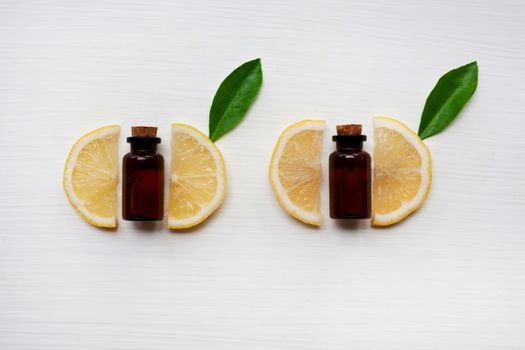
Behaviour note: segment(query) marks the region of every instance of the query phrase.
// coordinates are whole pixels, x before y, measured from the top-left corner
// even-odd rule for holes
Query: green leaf
[[[450,71],[440,78],[436,85],[431,92],[426,101],[419,126],[418,135],[423,139],[430,137],[444,130],[456,117],[475,92],[478,82],[478,68],[477,63],[475,61]]]
[[[247,111],[254,101],[261,87],[263,77],[260,58],[242,64],[234,70],[220,85],[216,93],[210,110],[209,121],[209,137],[214,142],[238,125],[245,115]]]

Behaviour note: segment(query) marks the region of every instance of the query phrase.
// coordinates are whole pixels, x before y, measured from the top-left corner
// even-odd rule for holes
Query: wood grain
[[[0,144],[1,155],[0,180],[0,344],[1,350],[62,349],[467,349],[525,349],[525,179],[524,97],[525,3],[517,0],[373,1],[316,0],[220,1],[26,1],[4,0],[0,2]],[[302,118],[326,118],[325,160],[333,148],[330,138],[337,124],[360,123],[371,136],[371,116],[379,113],[399,118],[416,130],[425,98],[442,73],[476,59],[481,70],[478,91],[460,117],[444,133],[426,140],[433,157],[434,182],[426,205],[404,222],[386,230],[370,229],[365,221],[350,226],[327,219],[326,177],[323,184],[324,222],[322,229],[310,229],[288,217],[276,203],[267,180],[267,166],[276,138],[284,127]],[[246,119],[217,143],[226,158],[229,177],[228,197],[218,212],[199,228],[184,234],[170,233],[161,226],[139,226],[122,221],[117,232],[100,231],[83,222],[71,209],[61,188],[62,167],[69,148],[80,135],[103,124],[120,123],[125,134],[131,125],[158,125],[164,154],[169,156],[169,124],[184,121],[205,131],[212,97],[221,80],[239,63],[261,56],[265,78],[260,95]],[[122,137],[121,154],[128,147]]]

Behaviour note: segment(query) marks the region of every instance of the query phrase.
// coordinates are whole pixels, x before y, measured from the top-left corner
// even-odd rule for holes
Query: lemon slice
[[[287,213],[301,221],[308,224],[320,226],[321,217],[320,212],[320,193],[321,171],[320,157],[322,148],[323,134],[325,123],[320,120],[304,120],[290,126],[282,132],[274,149],[272,158],[270,163],[269,176],[273,191],[281,205]]]
[[[120,131],[120,125],[110,125],[94,130],[80,138],[73,146],[66,161],[63,177],[63,187],[71,204],[83,218],[91,224],[96,226],[113,228],[117,226],[117,197],[118,175],[118,143]]]
[[[372,205],[372,226],[387,226],[399,222],[421,206],[428,195],[431,183],[431,158],[429,150],[416,133],[399,121],[388,117],[374,117],[374,148],[373,157],[374,167]]]
[[[171,163],[171,178],[168,217],[169,229],[180,229],[192,227],[202,222],[216,210],[222,204],[226,191],[226,174],[224,162],[221,152],[210,139],[196,128],[183,124],[173,124],[171,146],[172,150]]]

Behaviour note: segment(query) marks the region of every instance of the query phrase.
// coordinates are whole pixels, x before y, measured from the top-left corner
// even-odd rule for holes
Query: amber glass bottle
[[[157,127],[132,127],[132,137],[127,137],[127,142],[130,143],[131,151],[123,157],[123,172],[122,211],[124,220],[141,221],[145,221],[162,220],[164,213],[164,161],[163,156],[157,153],[157,146],[162,140],[156,136]]]
[[[331,217],[337,219],[358,219],[369,218],[371,214],[371,158],[369,154],[363,150],[363,143],[366,139],[366,135],[361,134],[361,125],[352,125],[341,125],[337,126],[337,135],[333,136],[332,140],[336,142],[336,151],[331,154],[329,159],[330,213]]]

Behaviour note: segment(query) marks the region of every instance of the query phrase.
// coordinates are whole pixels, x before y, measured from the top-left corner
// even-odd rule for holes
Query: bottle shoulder
[[[369,153],[363,150],[343,150],[339,151],[335,151],[330,154],[330,159],[371,159],[371,157]]]
[[[135,153],[129,152],[123,156],[123,161],[143,161],[160,162],[164,163],[164,158],[161,154],[157,153]]]

